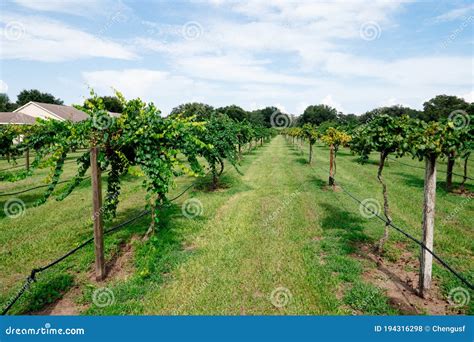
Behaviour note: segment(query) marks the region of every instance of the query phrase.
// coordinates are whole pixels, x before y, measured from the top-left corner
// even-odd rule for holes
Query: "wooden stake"
[[[30,158],[29,149],[27,149],[26,152],[26,170],[29,171],[30,167]]]
[[[95,265],[96,281],[102,281],[105,277],[104,243],[103,238],[102,202],[101,179],[101,172],[98,163],[98,159],[99,149],[95,146],[91,148],[91,173],[92,189],[93,211],[94,240],[95,252]]]
[[[451,191],[452,187],[453,172],[453,168],[455,163],[454,153],[450,153],[450,154],[448,157],[447,163],[446,182],[446,189],[447,191]]]
[[[426,163],[425,172],[424,197],[423,218],[423,242],[426,247],[433,251],[434,232],[435,214],[436,184],[436,156],[432,155],[425,158]],[[420,263],[419,292],[421,297],[426,297],[427,291],[431,288],[432,270],[432,256],[429,252],[422,248],[421,252]]]
[[[335,189],[334,178],[334,145],[331,145],[330,148],[330,161],[329,180],[329,185],[333,187],[333,191]]]

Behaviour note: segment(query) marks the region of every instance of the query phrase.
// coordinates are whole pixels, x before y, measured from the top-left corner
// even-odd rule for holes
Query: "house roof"
[[[29,115],[17,112],[0,112],[0,124],[34,124],[35,122],[35,118]]]
[[[87,114],[71,106],[60,105],[44,103],[36,102],[30,102],[56,115],[65,120],[76,122],[84,120],[88,118]]]
[[[74,122],[82,121],[88,119],[89,117],[87,114],[71,106],[53,104],[45,103],[31,101],[14,111],[16,112],[21,112],[23,108],[31,104],[39,107],[47,111],[53,115],[62,119],[67,120]],[[121,115],[120,113],[109,112],[110,116],[117,117]]]

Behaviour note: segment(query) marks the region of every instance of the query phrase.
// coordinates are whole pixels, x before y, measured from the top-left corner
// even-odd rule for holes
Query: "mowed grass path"
[[[177,269],[171,281],[158,290],[148,293],[144,300],[147,304],[145,313],[154,314],[334,314],[343,312],[336,296],[337,280],[328,270],[319,266],[318,255],[308,255],[308,251],[323,234],[318,222],[322,219],[314,204],[318,194],[308,182],[308,171],[295,161],[295,157],[282,138],[276,138],[270,144],[257,152],[258,156],[245,170],[240,189],[228,197],[216,208],[209,208],[206,196],[202,198],[204,213],[209,218],[192,243],[197,252],[189,261]]]

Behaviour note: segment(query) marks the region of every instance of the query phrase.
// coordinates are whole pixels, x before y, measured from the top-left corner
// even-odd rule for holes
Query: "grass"
[[[11,312],[18,313],[35,311],[58,298],[71,287],[78,288],[80,294],[73,299],[84,308],[83,313],[96,315],[123,314],[271,314],[397,314],[396,310],[390,307],[384,291],[363,280],[363,272],[372,266],[352,256],[360,243],[373,244],[383,234],[383,226],[378,220],[361,217],[358,205],[345,194],[327,189],[327,163],[329,152],[325,146],[315,147],[313,168],[308,166],[305,157],[298,148],[277,137],[272,142],[246,154],[241,166],[242,176],[228,166],[222,178],[222,188],[214,192],[207,191],[209,179],[201,179],[198,185],[161,213],[159,230],[149,241],[133,239],[133,255],[128,278],[115,278],[98,285],[90,277],[94,257],[92,246],[88,246],[65,261],[44,272]],[[39,208],[30,206],[42,193],[41,189],[18,196],[27,204],[26,215],[15,219],[0,216],[0,304],[4,305],[32,268],[47,263],[91,236],[90,215],[90,183],[86,182],[61,203],[52,199]],[[438,189],[435,250],[470,279],[474,278],[474,252],[472,225],[472,203],[460,196]],[[384,173],[388,184],[394,222],[420,238],[423,171],[390,161]],[[376,155],[371,156],[370,163],[361,166],[346,149],[337,154],[337,180],[360,198],[374,198],[381,202],[381,190],[376,178]],[[144,204],[144,194],[139,176],[127,176],[116,223],[142,211]],[[106,238],[106,254],[109,259],[134,237],[141,237],[147,229],[149,218],[145,217]],[[1,192],[19,190],[37,184],[48,172],[41,169],[37,176],[14,183],[1,183]],[[445,292],[462,285],[440,266],[434,265],[434,275]],[[100,307],[92,303],[93,290],[105,286],[112,291],[115,299],[112,305]],[[181,204],[192,197],[202,203],[202,215],[191,219],[183,216]],[[407,241],[400,235],[391,231],[386,257],[396,262],[400,255],[397,243]],[[177,180],[176,194],[193,180],[183,176]],[[73,176],[72,168],[69,164],[63,178]],[[406,243],[416,258],[418,250],[413,244]],[[422,165],[406,158],[404,162]],[[2,207],[7,199],[0,197]],[[457,165],[455,172],[462,173]]]

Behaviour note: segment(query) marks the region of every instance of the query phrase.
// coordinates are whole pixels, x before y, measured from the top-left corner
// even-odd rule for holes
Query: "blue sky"
[[[300,114],[307,105],[323,103],[336,107],[340,111],[359,114],[379,106],[399,104],[420,108],[425,101],[439,94],[457,95],[474,102],[473,79],[474,5],[472,1],[188,1],[43,0],[2,0],[0,16],[0,92],[6,92],[13,101],[20,90],[34,88],[51,93],[64,100],[66,104],[80,103],[88,93],[88,86],[93,87],[99,94],[110,95],[115,87],[127,97],[137,97],[154,102],[165,114],[181,103],[193,101],[205,102],[215,106],[237,104],[248,110],[274,105],[289,113]]]

